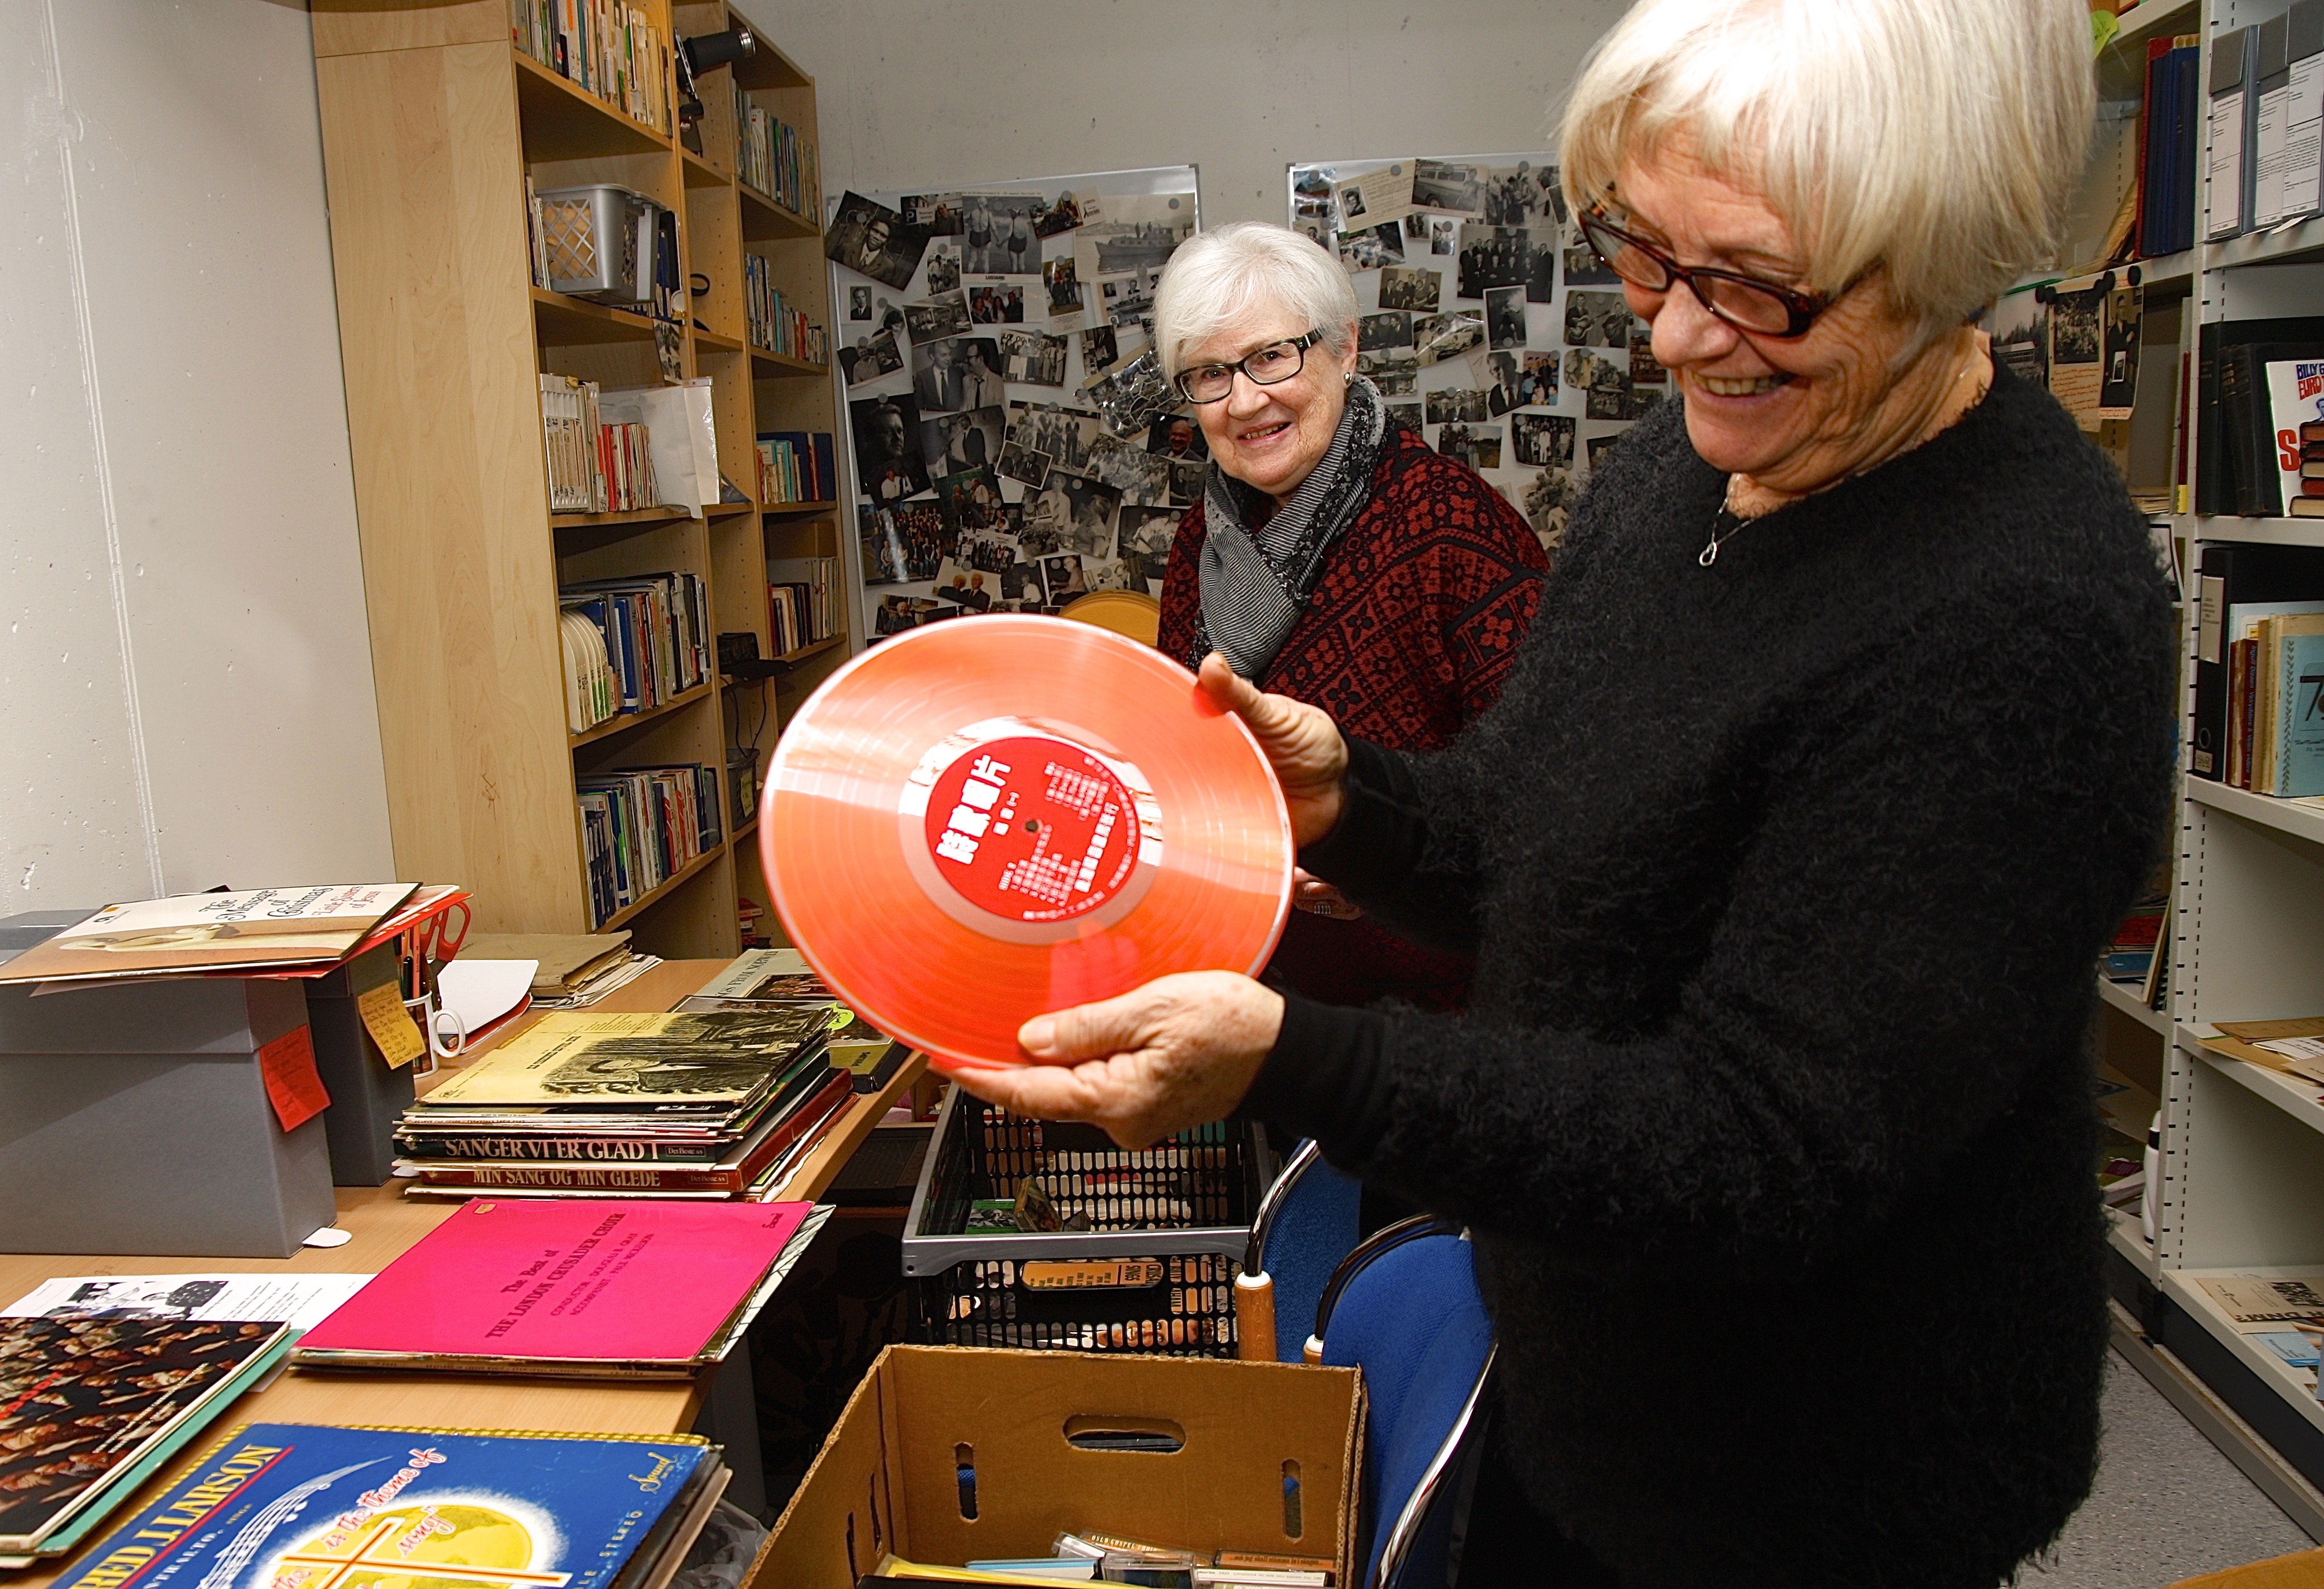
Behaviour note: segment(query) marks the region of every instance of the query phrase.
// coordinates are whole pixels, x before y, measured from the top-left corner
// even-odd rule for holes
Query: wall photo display
[[[1572,511],[1592,468],[1627,428],[1671,390],[1666,372],[1652,359],[1647,327],[1628,312],[1618,283],[1582,239],[1560,192],[1554,156],[1540,152],[1292,164],[1287,174],[1289,224],[1333,254],[1353,279],[1360,306],[1358,368],[1380,388],[1391,413],[1420,431],[1436,450],[1471,466],[1518,508],[1554,559]]]
[[[842,353],[850,410],[849,470],[860,562],[861,633],[874,640],[931,622],[995,612],[1053,612],[1090,591],[1136,588],[1157,595],[1179,517],[1201,489],[1201,439],[1160,373],[1150,337],[1153,291],[1172,252],[1200,226],[1195,168],[1181,166],[1003,181],[938,193],[846,193],[831,202],[828,244],[835,301],[865,301],[881,328]]]

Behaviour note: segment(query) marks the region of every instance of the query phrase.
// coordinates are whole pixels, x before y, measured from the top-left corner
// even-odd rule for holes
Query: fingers
[[[973,1095],[1024,1116],[1036,1119],[1084,1121],[1095,1118],[1100,1102],[1091,1086],[1070,1067],[1038,1065],[1020,1067],[978,1067],[955,1068],[950,1073],[955,1084]]]
[[[1141,1046],[1151,1002],[1141,990],[1110,1000],[1066,1009],[1035,1017],[1019,1028],[1019,1045],[1028,1057],[1043,1065],[1071,1065],[1087,1059],[1099,1059]]]

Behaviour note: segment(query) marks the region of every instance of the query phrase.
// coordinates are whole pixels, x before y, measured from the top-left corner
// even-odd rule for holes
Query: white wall
[[[273,0],[0,0],[0,190],[8,199],[0,242],[0,915],[212,886],[383,878],[392,870],[353,503],[308,15],[302,5]]]
[[[1285,169],[1292,162],[1551,148],[1550,109],[1588,48],[1626,8],[1623,0],[736,0],[779,48],[816,78],[825,189],[940,190],[1006,179],[1185,163],[1199,164],[1204,222],[1286,218]]]

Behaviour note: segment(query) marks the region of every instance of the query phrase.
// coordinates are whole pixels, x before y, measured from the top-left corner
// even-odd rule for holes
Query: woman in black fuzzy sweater
[[[1320,710],[1254,691],[1211,658],[1202,685],[1253,727],[1282,782],[1305,867],[1414,938],[1478,956],[1474,1007],[1459,1017],[1323,1007],[1222,972],[1164,978],[1130,995],[1028,1022],[1025,1068],[962,1072],[970,1090],[1027,1113],[1096,1121],[1134,1143],[1243,1107],[1317,1138],[1336,1164],[1469,1225],[1502,1351],[1499,1421],[1462,1583],[1987,1589],[2052,1538],[2089,1486],[2107,1332],[2090,1073],[2081,1049],[2097,954],[2161,844],[2172,754],[2169,597],[2118,478],[2049,395],[1999,371],[1966,311],[2043,257],[2092,115],[2086,26],[2078,0],[1644,0],[1584,68],[1564,129],[1564,182],[1589,240],[1620,277],[1680,397],[1636,428],[1593,479],[1499,704],[1444,753],[1407,756],[1345,739]]]

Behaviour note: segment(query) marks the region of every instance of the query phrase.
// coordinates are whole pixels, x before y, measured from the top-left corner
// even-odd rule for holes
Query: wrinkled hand
[[[953,1078],[970,1094],[1031,1118],[1094,1122],[1125,1148],[1142,1149],[1181,1131],[1224,1118],[1240,1103],[1280,1032],[1284,1005],[1281,996],[1248,977],[1226,971],[1167,975],[1116,998],[1036,1017],[1019,1030],[1024,1067],[952,1067]]]
[[[1364,914],[1362,909],[1347,899],[1340,891],[1302,869],[1295,868],[1293,885],[1294,907],[1298,910],[1341,919],[1357,919]]]
[[[1213,651],[1203,661],[1198,675],[1199,686],[1216,706],[1240,716],[1268,757],[1283,792],[1290,816],[1295,845],[1303,847],[1326,836],[1338,821],[1342,805],[1348,758],[1347,745],[1331,716],[1321,709],[1280,695],[1264,694],[1234,673],[1222,655]]]

